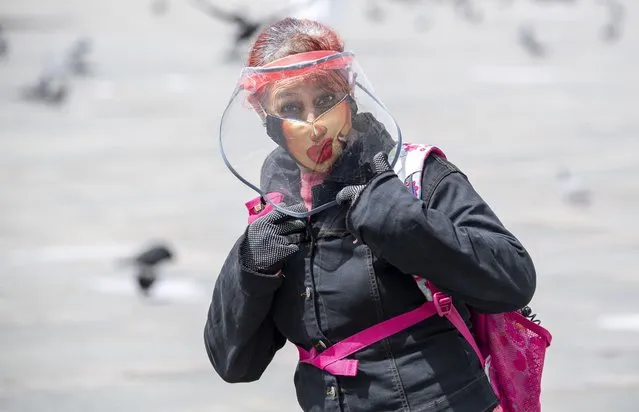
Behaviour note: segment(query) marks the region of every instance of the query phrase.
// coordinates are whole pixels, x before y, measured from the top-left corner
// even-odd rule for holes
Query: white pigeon
[[[573,206],[585,208],[590,206],[592,202],[591,192],[580,178],[576,176],[569,170],[564,168],[558,171],[557,176],[560,192],[563,199],[565,201]]]

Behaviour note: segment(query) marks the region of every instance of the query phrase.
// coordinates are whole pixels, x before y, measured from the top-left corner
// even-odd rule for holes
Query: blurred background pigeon
[[[368,0],[366,3],[364,12],[366,17],[373,22],[378,23],[384,20],[384,12],[379,5],[377,0]]]
[[[150,7],[151,12],[155,15],[160,16],[164,15],[168,12],[169,4],[168,0],[152,0],[149,7]]]
[[[621,37],[625,12],[624,5],[614,0],[603,0],[599,3],[606,7],[608,14],[608,20],[601,29],[600,34],[602,40],[606,42],[610,42],[618,40]]]
[[[455,12],[465,20],[471,23],[480,23],[483,19],[483,14],[472,1],[468,0],[456,0],[454,6]]]
[[[256,35],[262,28],[286,16],[291,15],[294,11],[310,6],[318,0],[308,0],[304,2],[299,2],[261,18],[251,18],[245,13],[235,12],[226,10],[207,0],[191,0],[191,4],[210,17],[225,22],[234,24],[236,27],[236,31],[232,41],[232,45],[227,54],[227,60],[232,61],[236,61],[240,59],[242,47],[246,46]]]
[[[88,58],[92,50],[92,40],[88,37],[84,36],[77,39],[71,46],[66,57],[66,63],[69,73],[76,75],[86,75],[90,73],[90,64]]]
[[[68,79],[67,71],[65,65],[55,61],[55,59],[50,59],[49,63],[46,64],[44,69],[34,84],[25,87],[22,91],[22,97],[28,101],[33,101],[45,103],[51,105],[60,105],[66,102],[70,92],[70,85]]]
[[[149,247],[134,257],[123,260],[121,263],[125,265],[134,265],[136,269],[135,277],[140,293],[145,296],[149,296],[151,289],[157,280],[158,276],[157,270],[161,263],[173,260],[174,254],[168,246],[164,244],[158,243]]]
[[[8,42],[2,25],[0,25],[0,59],[8,54],[9,47]]]
[[[564,168],[558,171],[557,178],[561,195],[564,201],[574,206],[584,208],[590,206],[592,202],[592,198],[590,190],[586,186],[583,181],[576,176],[569,170]]]
[[[538,40],[537,35],[533,27],[529,25],[521,25],[518,30],[518,40],[521,46],[530,54],[536,57],[542,57],[546,55],[547,51],[546,47]]]
[[[241,54],[240,48],[248,43],[258,31],[266,22],[251,19],[246,15],[236,12],[227,11],[206,0],[192,0],[191,3],[202,12],[215,19],[234,24],[236,28],[231,47],[227,54],[227,60],[237,60]]]

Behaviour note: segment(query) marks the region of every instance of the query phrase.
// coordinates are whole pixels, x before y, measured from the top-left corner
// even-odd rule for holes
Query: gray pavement
[[[153,18],[144,0],[25,0],[0,2],[0,18],[10,18],[16,28],[7,32],[12,51],[0,61],[0,411],[297,411],[293,388],[294,348],[286,345],[257,384],[227,385],[218,378],[208,364],[201,337],[210,292],[221,263],[245,222],[243,202],[254,195],[227,172],[217,152],[216,127],[240,69],[238,64],[220,64],[232,28],[208,20],[182,2],[173,1],[167,15]],[[543,7],[521,1],[508,8],[486,0],[486,23],[476,26],[453,18],[449,10],[437,7],[434,27],[421,33],[413,27],[411,9],[397,5],[380,27],[365,21],[361,1],[342,2],[338,26],[381,96],[402,127],[407,140],[437,144],[461,168],[510,229],[525,243],[535,260],[540,278],[533,306],[555,337],[547,358],[543,397],[545,411],[639,411],[639,275],[639,115],[639,8],[627,0],[628,18],[621,42],[609,46],[598,41],[596,34],[605,16],[595,2],[577,2],[577,6]],[[56,108],[19,101],[18,89],[36,77],[47,54],[63,52],[82,33],[95,38],[95,75],[74,80],[69,104]],[[137,299],[126,271],[115,266],[115,260],[155,238],[171,240],[179,259],[164,270],[164,292],[150,303]],[[592,190],[594,202],[589,209],[574,208],[562,201],[555,176],[560,167],[570,168]],[[515,29],[521,21],[535,21],[551,48],[547,60],[529,57],[515,44]]]

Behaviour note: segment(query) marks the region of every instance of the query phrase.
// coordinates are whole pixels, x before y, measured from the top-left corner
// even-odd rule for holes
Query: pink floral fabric
[[[517,312],[504,313],[488,315],[473,313],[473,330],[477,344],[486,361],[486,372],[491,382],[493,389],[500,400],[502,412],[541,412],[540,396],[541,392],[541,380],[546,350],[550,344],[552,337],[547,330]]]
[[[407,152],[417,150],[422,151],[426,151],[428,147],[428,146],[422,144],[404,143],[402,146],[405,151]]]

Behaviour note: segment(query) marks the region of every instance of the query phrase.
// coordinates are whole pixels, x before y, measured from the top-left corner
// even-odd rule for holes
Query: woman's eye
[[[301,105],[297,103],[286,103],[282,105],[281,105],[278,111],[281,115],[285,116],[296,115],[300,113],[301,113],[302,109]]]
[[[336,98],[333,94],[330,94],[319,97],[316,101],[316,106],[321,107],[325,108],[330,106],[334,104]]]

